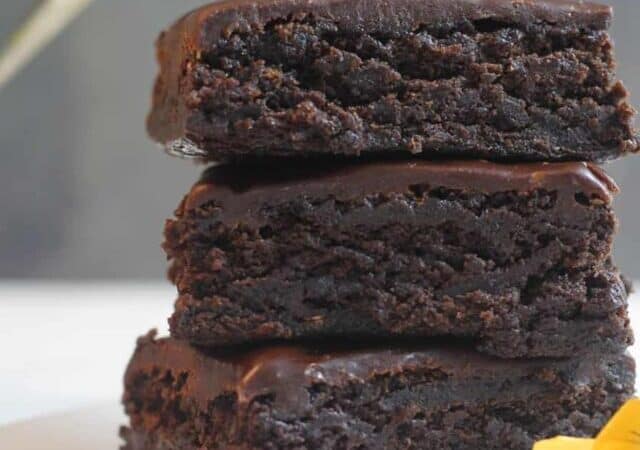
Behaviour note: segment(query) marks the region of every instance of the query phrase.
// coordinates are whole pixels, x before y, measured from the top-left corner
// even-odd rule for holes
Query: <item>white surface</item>
[[[0,449],[7,450],[117,450],[121,444],[118,434],[118,429],[125,420],[118,404],[115,400],[112,404],[100,405],[79,410],[72,413],[60,414],[8,426],[0,428]]]
[[[102,447],[82,446],[88,429],[104,435],[105,449],[117,449],[117,428],[122,419],[118,400],[121,394],[123,373],[134,346],[136,338],[154,327],[166,334],[166,319],[170,314],[176,290],[167,284],[57,284],[13,285],[0,283],[0,340],[2,351],[0,357],[0,425],[53,414],[52,418],[36,420],[35,424],[20,424],[0,430],[0,449],[23,450],[45,450],[40,446],[31,447],[25,436],[47,436],[47,449],[84,449],[101,450]],[[630,299],[632,320],[636,329],[640,331],[640,296]],[[71,437],[77,446],[69,447],[55,444]],[[638,345],[632,351],[640,361],[640,349]],[[87,409],[87,405],[103,404],[103,407]],[[71,415],[59,415],[66,411],[81,411]],[[69,427],[70,422],[81,426]]]
[[[97,403],[117,400],[121,396],[123,374],[126,364],[132,353],[137,337],[156,327],[163,334],[168,329],[166,324],[176,297],[176,289],[167,283],[133,284],[0,284],[0,410],[0,425],[29,418],[73,410]]]

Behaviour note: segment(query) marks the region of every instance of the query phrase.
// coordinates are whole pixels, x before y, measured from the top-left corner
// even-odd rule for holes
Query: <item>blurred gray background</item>
[[[0,94],[0,278],[95,279],[150,279],[163,277],[166,264],[160,246],[163,224],[202,169],[189,162],[170,158],[146,138],[144,126],[155,71],[153,43],[158,32],[180,15],[205,2],[194,0],[97,0],[64,34]],[[640,200],[635,196],[640,190],[640,157],[633,157],[608,165],[607,169],[624,189],[616,204],[622,226],[616,245],[617,262],[630,277],[640,277],[640,239],[634,233],[640,226]],[[613,33],[616,40],[620,77],[632,91],[633,102],[640,106],[640,30],[640,3],[635,0],[610,0],[617,10]],[[5,38],[11,25],[25,15],[34,2],[30,0],[0,0],[0,39]]]

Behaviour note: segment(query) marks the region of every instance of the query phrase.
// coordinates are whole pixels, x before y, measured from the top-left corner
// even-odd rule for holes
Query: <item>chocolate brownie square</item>
[[[140,341],[126,374],[124,402],[131,426],[122,430],[126,450],[306,449],[323,450],[343,449],[502,450],[530,450],[534,441],[558,435],[593,436],[633,392],[635,367],[630,357],[620,353],[591,354],[568,360],[544,359],[509,361],[483,356],[459,346],[383,346],[369,349],[321,346],[267,347],[230,355],[216,354],[173,339],[155,340],[152,334]]]
[[[201,345],[218,347],[269,340],[293,340],[344,336],[363,339],[403,337],[455,336],[472,340],[480,351],[504,357],[564,357],[586,349],[626,347],[632,340],[626,308],[627,289],[609,260],[617,223],[610,203],[618,188],[598,167],[584,163],[524,164],[508,165],[477,161],[437,162],[396,161],[380,163],[219,167],[207,171],[178,208],[175,218],[167,222],[165,248],[172,262],[170,273],[181,294],[170,322],[173,336]]]
[[[632,129],[633,109],[628,105],[626,89],[616,80],[612,41],[607,31],[611,21],[611,7],[584,1],[558,0],[230,0],[208,5],[187,15],[160,36],[157,49],[160,68],[148,124],[150,135],[175,153],[213,160],[232,160],[271,156],[390,154],[420,154],[430,159],[439,155],[503,160],[608,160],[638,150],[638,133]]]

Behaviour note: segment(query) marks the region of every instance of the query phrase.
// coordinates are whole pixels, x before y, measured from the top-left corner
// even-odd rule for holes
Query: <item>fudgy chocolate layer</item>
[[[124,403],[131,420],[130,428],[123,430],[127,450],[190,449],[332,449],[336,448],[407,449],[478,449],[529,450],[534,440],[557,435],[590,436],[596,433],[609,417],[633,392],[635,367],[632,359],[620,353],[592,354],[569,360],[504,361],[483,356],[458,346],[386,346],[368,349],[341,347],[268,347],[227,356],[196,349],[183,342],[170,339],[157,340],[151,335],[140,340],[126,374]]]
[[[625,347],[631,340],[626,313],[627,292],[616,270],[608,263],[616,221],[610,204],[617,187],[599,168],[582,163],[501,165],[490,162],[394,162],[313,167],[303,165],[216,168],[207,172],[181,204],[174,219],[167,221],[165,249],[172,260],[171,276],[181,293],[171,322],[172,334],[200,345],[219,346],[274,339],[294,339],[335,336],[370,337],[452,335],[473,339],[481,350],[505,357],[536,356],[567,356],[587,347]]]
[[[212,160],[248,159],[263,156],[352,155],[382,153],[463,156],[500,160],[605,160],[638,150],[638,135],[632,128],[633,110],[627,103],[627,90],[615,79],[612,46],[607,30],[611,20],[611,8],[580,1],[448,0],[266,0],[258,1],[224,1],[193,11],[160,36],[158,43],[159,74],[149,124],[150,135],[176,153]]]

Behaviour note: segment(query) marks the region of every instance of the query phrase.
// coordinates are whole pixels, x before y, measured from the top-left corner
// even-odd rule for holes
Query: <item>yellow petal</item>
[[[558,437],[556,438],[537,442],[535,445],[533,450],[593,450],[595,441],[592,439],[584,439],[565,437]]]
[[[594,450],[640,450],[640,399],[634,399],[626,403],[601,432],[596,439]]]
[[[599,447],[600,449],[613,450],[640,450],[640,443],[629,442],[615,441],[607,441],[603,446]]]

